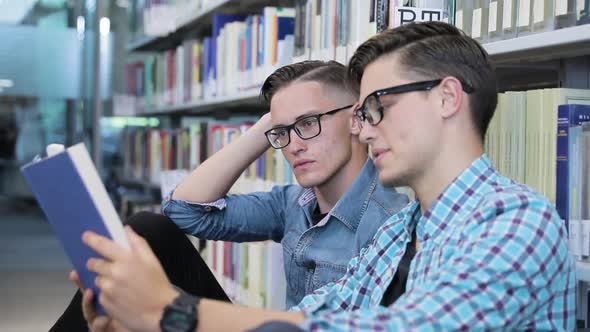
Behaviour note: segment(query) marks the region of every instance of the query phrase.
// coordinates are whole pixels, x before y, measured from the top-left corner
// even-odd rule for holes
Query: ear
[[[349,121],[350,121],[350,130],[351,134],[355,136],[359,136],[361,131],[360,123],[358,119],[355,114],[358,107],[359,107],[359,103],[357,101],[352,107],[352,115]]]
[[[447,77],[441,82],[439,92],[440,90],[441,104],[441,116],[444,118],[449,118],[453,116],[461,109],[463,104],[468,100],[465,95],[462,88],[462,84],[457,78],[453,77]]]

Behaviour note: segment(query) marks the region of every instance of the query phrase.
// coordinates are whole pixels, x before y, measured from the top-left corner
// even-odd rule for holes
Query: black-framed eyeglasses
[[[300,138],[306,140],[316,137],[321,133],[321,125],[320,118],[326,115],[330,115],[335,113],[352,107],[352,104],[318,114],[310,115],[302,118],[290,125],[272,128],[264,133],[273,148],[277,149],[281,149],[287,146],[290,142],[290,132],[292,128]]]
[[[367,96],[359,108],[355,110],[355,117],[359,120],[361,125],[366,120],[370,125],[375,126],[380,123],[383,117],[384,108],[381,102],[380,97],[388,95],[405,93],[419,91],[428,91],[439,85],[442,81],[442,79],[438,79],[434,80],[424,81],[406,84],[383,89],[377,90]],[[466,83],[462,83],[463,90],[468,94],[474,92],[474,89]]]

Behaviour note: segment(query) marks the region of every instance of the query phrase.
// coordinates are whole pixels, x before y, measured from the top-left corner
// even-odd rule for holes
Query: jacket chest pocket
[[[296,249],[297,241],[300,235],[300,232],[293,230],[288,230],[285,235],[282,242],[283,250],[283,255],[285,267],[285,273],[288,297],[298,298],[303,296],[303,294],[305,287],[305,270],[297,264],[297,256]]]
[[[346,265],[341,265],[333,264],[322,262],[317,262],[312,277],[311,288],[308,293],[313,291],[331,282],[339,280],[346,272]]]

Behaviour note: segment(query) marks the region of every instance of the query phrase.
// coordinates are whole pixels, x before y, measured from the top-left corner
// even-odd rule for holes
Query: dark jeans
[[[152,249],[162,265],[171,283],[191,294],[201,297],[229,302],[229,299],[200,255],[186,236],[170,219],[162,215],[146,212],[141,212],[130,217],[126,223],[132,227],[134,231],[146,239]],[[81,306],[81,293],[78,291],[65,311],[55,324],[49,331],[87,331],[87,324],[83,317]]]

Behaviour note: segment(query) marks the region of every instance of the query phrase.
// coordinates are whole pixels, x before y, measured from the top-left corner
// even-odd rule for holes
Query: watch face
[[[168,332],[183,332],[194,331],[196,323],[196,319],[195,314],[194,307],[190,308],[183,307],[171,305],[166,308],[163,318],[161,322],[161,327],[163,331]]]

